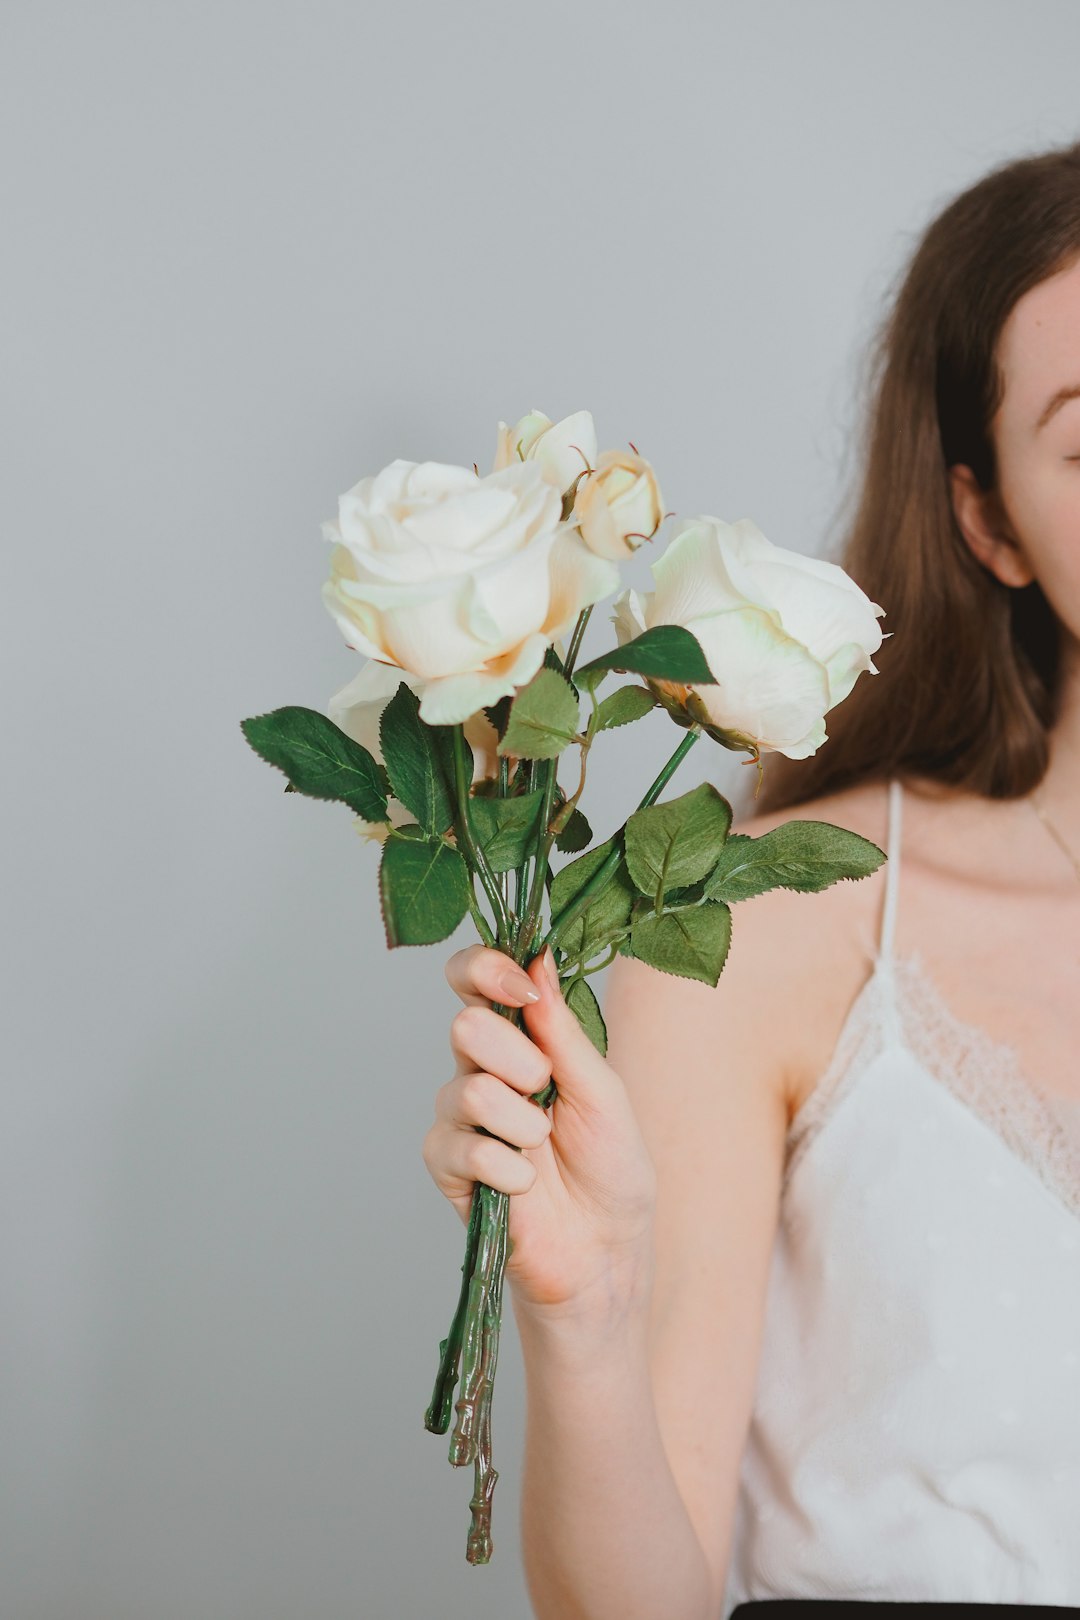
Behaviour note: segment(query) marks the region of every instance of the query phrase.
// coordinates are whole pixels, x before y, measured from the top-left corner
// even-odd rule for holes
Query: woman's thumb
[[[614,1080],[613,1073],[563,998],[553,957],[548,946],[530,964],[527,971],[535,986],[542,993],[539,1001],[525,1005],[523,1011],[528,1035],[551,1059],[553,1077],[560,1092],[569,1102],[587,1096],[595,1103],[610,1093]]]

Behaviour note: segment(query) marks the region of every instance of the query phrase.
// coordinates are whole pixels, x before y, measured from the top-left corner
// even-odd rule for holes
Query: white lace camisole
[[[901,786],[889,783],[886,891],[874,968],[849,1010],[830,1063],[789,1128],[778,1231],[772,1255],[759,1374],[740,1478],[724,1616],[739,1602],[776,1597],[1080,1605],[1080,1131],[1076,1106],[1045,1096],[1021,1070],[1015,1050],[951,1015],[917,953],[897,958],[893,951],[900,872]]]

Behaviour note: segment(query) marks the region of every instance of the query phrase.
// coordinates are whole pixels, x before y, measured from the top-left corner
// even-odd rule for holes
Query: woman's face
[[[1070,267],[1032,288],[1014,305],[1000,335],[997,353],[1005,384],[1002,402],[991,426],[997,457],[998,479],[997,496],[1003,512],[1007,549],[983,560],[1010,585],[1037,580],[1064,629],[1080,644],[1080,257]]]

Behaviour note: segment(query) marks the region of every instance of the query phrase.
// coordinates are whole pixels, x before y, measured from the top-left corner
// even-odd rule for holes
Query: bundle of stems
[[[448,1455],[454,1468],[474,1464],[474,1487],[466,1557],[470,1564],[488,1564],[492,1551],[492,1500],[498,1473],[492,1462],[491,1407],[500,1335],[503,1279],[509,1248],[509,1195],[477,1181],[473,1193],[458,1302],[447,1337],[440,1342],[438,1373],[423,1425],[430,1433],[445,1434],[456,1412]],[[621,834],[615,837],[611,851],[573,900],[542,929],[543,902],[550,882],[550,851],[584,787],[584,769],[575,794],[558,805],[557,760],[528,761],[529,788],[543,790],[536,843],[527,861],[512,874],[495,874],[474,835],[470,814],[470,786],[463,726],[454,727],[457,842],[474,877],[479,879],[493,914],[490,923],[473,892],[470,910],[482,940],[525,967],[549,945],[561,975],[566,965],[558,942],[616,872],[623,855]],[[653,805],[701,732],[691,725],[636,808]],[[591,608],[578,617],[562,671],[570,679]],[[545,1110],[557,1099],[557,1085],[555,1077],[529,1100]],[[506,797],[509,786],[508,760],[499,761],[498,795]],[[522,1009],[495,1004],[495,1011],[520,1026]],[[607,966],[607,959],[588,970],[581,961],[570,964],[572,977]],[[507,894],[509,876],[514,878],[514,901]]]

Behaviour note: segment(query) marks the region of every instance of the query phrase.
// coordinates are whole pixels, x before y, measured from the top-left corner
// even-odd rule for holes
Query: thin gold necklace
[[[1072,865],[1078,879],[1080,881],[1080,860],[1067,844],[1061,834],[1051,821],[1038,798],[1033,793],[1029,798],[1033,808],[1042,820],[1048,831]]]

